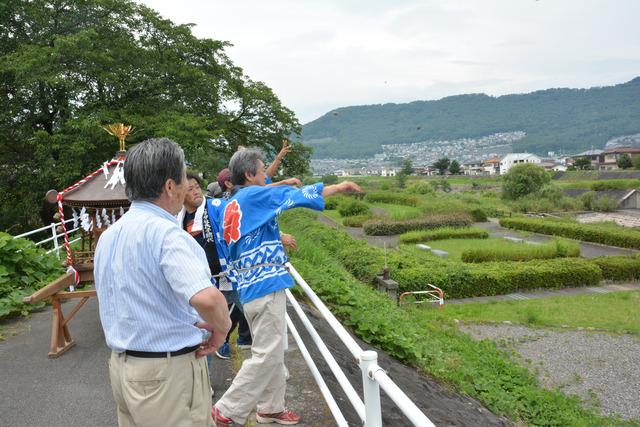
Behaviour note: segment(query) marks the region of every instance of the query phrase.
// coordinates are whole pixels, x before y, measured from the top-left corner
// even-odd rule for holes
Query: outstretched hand
[[[362,193],[363,191],[359,185],[354,182],[348,181],[344,181],[337,185],[340,187],[339,192],[343,193],[348,192]]]
[[[291,150],[291,145],[290,147],[289,142],[286,138],[285,140],[284,138],[282,147],[281,149],[277,156],[282,160]]]

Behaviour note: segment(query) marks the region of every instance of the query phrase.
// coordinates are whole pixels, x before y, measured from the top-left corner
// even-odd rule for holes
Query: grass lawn
[[[334,220],[340,224],[342,224],[342,218],[338,211],[339,210],[324,210],[322,213],[326,216]]]
[[[558,327],[565,325],[572,327],[592,327],[616,333],[628,332],[640,335],[640,291],[622,291],[608,294],[570,296],[564,296],[523,301],[513,301],[463,304],[459,305],[447,305],[441,310],[426,306],[410,307],[421,320],[450,320],[457,319],[465,321],[490,322],[508,321],[529,326],[547,326]]]
[[[380,203],[375,203],[370,206],[378,207],[384,209],[387,213],[388,217],[393,220],[404,220],[418,218],[423,214],[421,209],[417,207],[398,205],[394,204]]]

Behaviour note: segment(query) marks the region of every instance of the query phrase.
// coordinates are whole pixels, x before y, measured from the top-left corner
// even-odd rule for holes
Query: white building
[[[541,158],[533,154],[529,153],[511,153],[502,158],[500,162],[500,174],[502,175],[506,174],[511,167],[517,164],[524,163],[541,164]]]
[[[381,172],[381,176],[385,177],[389,176],[396,176],[396,169],[390,169],[382,168]]]

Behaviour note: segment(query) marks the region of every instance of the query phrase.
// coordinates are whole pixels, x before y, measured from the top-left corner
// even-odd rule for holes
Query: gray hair
[[[178,144],[167,138],[147,139],[136,145],[127,152],[124,167],[124,175],[126,183],[126,195],[130,201],[140,200],[151,201],[158,199],[162,193],[163,187],[168,179],[173,179],[177,184],[181,183],[186,168],[183,150]]]
[[[246,181],[246,177],[245,173],[250,173],[253,175],[257,174],[258,170],[258,161],[260,160],[264,163],[265,159],[263,151],[255,147],[247,148],[236,152],[229,161],[229,168],[231,175],[231,181],[233,185],[245,185]]]

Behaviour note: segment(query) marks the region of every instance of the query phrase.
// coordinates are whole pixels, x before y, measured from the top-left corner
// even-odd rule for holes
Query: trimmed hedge
[[[430,283],[443,289],[448,298],[460,298],[504,294],[524,289],[553,288],[597,285],[603,277],[600,268],[588,260],[568,258],[561,258],[541,261],[505,262],[492,262],[477,264],[467,264],[438,258],[427,255],[419,257],[414,252],[400,251],[387,251],[386,262],[390,268],[392,278],[398,282],[402,292],[407,291],[424,290],[426,284]],[[289,215],[284,222],[296,235],[300,234],[320,245],[333,255],[346,269],[358,279],[366,283],[373,283],[375,275],[379,273],[385,265],[385,255],[382,249],[369,246],[365,241],[354,239],[344,232],[327,227],[296,211],[296,215]]]
[[[589,224],[583,224],[550,220],[542,219],[518,217],[512,217],[510,218],[500,218],[500,225],[509,228],[565,237],[583,241],[592,242],[621,247],[640,249],[640,231],[629,229],[618,229]]]
[[[468,213],[460,212],[445,214],[431,214],[418,219],[399,221],[395,221],[383,219],[367,221],[363,225],[364,234],[377,236],[384,235],[393,235],[415,230],[433,229],[443,227],[464,227],[473,224],[473,217]]]
[[[401,193],[381,192],[375,192],[373,193],[367,193],[365,197],[365,201],[372,203],[384,203],[411,206],[415,207],[419,205],[419,198],[417,197]]]
[[[615,281],[633,281],[640,280],[640,259],[632,256],[606,256],[594,258],[591,261],[597,265],[601,270],[604,279]]]
[[[476,238],[481,239],[488,238],[489,234],[485,229],[473,227],[458,228],[446,227],[433,230],[411,231],[398,236],[401,243],[418,243],[426,241],[453,239],[471,239]]]
[[[482,247],[469,249],[462,252],[461,257],[462,261],[468,263],[478,263],[496,261],[526,261],[536,259],[549,259],[565,257],[576,257],[580,256],[579,243],[557,239],[555,241],[543,244],[511,243],[499,245],[491,247]]]

